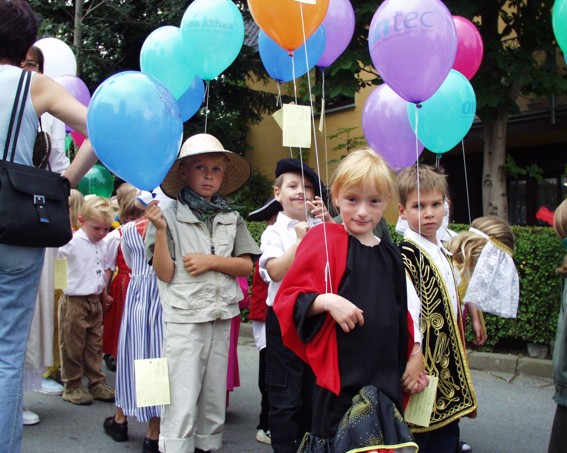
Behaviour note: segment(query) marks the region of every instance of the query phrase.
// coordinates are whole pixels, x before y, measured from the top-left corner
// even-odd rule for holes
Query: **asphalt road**
[[[552,400],[553,388],[550,380],[519,376],[508,382],[506,376],[500,377],[481,371],[472,371],[480,407],[478,416],[475,420],[464,419],[461,423],[461,438],[467,440],[473,448],[473,453],[546,453],[555,404]],[[117,444],[103,432],[102,425],[104,418],[113,414],[113,404],[95,401],[91,406],[76,406],[63,401],[60,397],[33,393],[25,394],[25,406],[41,415],[41,422],[37,425],[24,427],[24,439],[22,453],[89,453],[140,452],[146,426],[133,419],[129,420],[130,441]],[[271,448],[255,441],[255,431],[259,410],[259,393],[257,389],[257,372],[258,354],[250,338],[241,338],[239,353],[241,384],[231,395],[227,416],[222,452],[230,453],[271,452]],[[115,374],[107,371],[109,383],[113,384]]]

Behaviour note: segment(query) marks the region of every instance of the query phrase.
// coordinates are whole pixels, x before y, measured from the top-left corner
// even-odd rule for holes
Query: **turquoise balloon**
[[[466,77],[456,70],[451,70],[446,79],[437,91],[430,98],[419,105],[408,103],[408,115],[412,129],[419,139],[427,149],[435,153],[444,153],[452,149],[463,139],[470,129],[473,123],[476,111],[476,98],[472,86]]]
[[[153,76],[161,82],[171,93],[175,99],[179,99],[186,91],[193,81],[195,74],[189,63],[180,29],[173,26],[163,26],[153,31],[146,39],[143,44],[140,54],[140,66],[142,72]]]
[[[567,53],[567,0],[556,0],[553,7],[552,16],[552,24],[556,39],[559,46],[564,53]]]
[[[181,22],[181,31],[190,65],[201,79],[209,81],[217,77],[234,61],[241,49],[244,41],[244,23],[241,12],[231,0],[196,0],[186,9]]]
[[[181,143],[183,126],[177,103],[170,92],[156,79],[150,75],[135,71],[125,71],[117,74],[104,81],[96,90],[89,105],[87,116],[88,134],[95,152],[101,161],[112,173],[140,189],[151,191],[160,184],[176,159]]]
[[[114,179],[111,173],[103,166],[99,164],[95,164],[85,175],[79,182],[77,187],[80,192],[84,195],[92,194],[108,198],[111,196],[114,186]]]

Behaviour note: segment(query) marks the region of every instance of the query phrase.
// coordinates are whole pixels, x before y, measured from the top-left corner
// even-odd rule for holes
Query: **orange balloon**
[[[303,45],[306,39],[310,37],[318,28],[324,20],[329,4],[329,0],[316,0],[316,4],[305,3],[300,0],[248,0],[248,5],[252,16],[261,29],[281,47],[289,51],[293,51]],[[304,24],[305,34],[302,28],[302,22]]]

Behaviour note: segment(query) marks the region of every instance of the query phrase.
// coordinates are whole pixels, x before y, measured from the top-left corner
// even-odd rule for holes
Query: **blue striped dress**
[[[147,263],[143,237],[147,223],[146,218],[135,222],[131,222],[123,226],[122,246],[123,252],[132,270],[131,278],[127,291],[123,316],[120,329],[118,348],[116,386],[116,406],[121,408],[127,416],[134,416],[141,422],[146,422],[155,417],[161,417],[162,406],[137,407],[134,371],[134,360],[139,359],[159,358],[162,356],[163,330],[162,309],[159,297],[157,281],[153,268]]]

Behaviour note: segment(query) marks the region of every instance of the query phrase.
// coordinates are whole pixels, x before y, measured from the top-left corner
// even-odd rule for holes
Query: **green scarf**
[[[188,205],[190,209],[196,213],[203,221],[207,221],[209,217],[213,216],[221,212],[228,212],[232,211],[222,196],[218,194],[213,195],[210,201],[206,199],[187,187],[185,187],[181,192],[179,197],[181,202]]]

